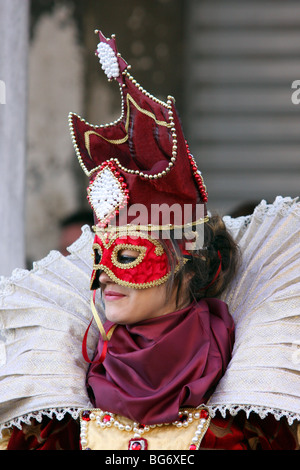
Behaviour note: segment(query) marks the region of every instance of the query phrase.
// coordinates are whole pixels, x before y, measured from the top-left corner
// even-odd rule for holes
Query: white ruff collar
[[[234,219],[224,217],[226,224],[239,244],[243,258],[237,277],[222,298],[228,305],[236,325],[236,338],[232,360],[209,403],[212,417],[218,409],[225,417],[227,411],[234,416],[239,410],[258,413],[263,419],[269,412],[277,418],[285,416],[291,424],[295,419],[300,420],[300,351],[299,347],[300,327],[300,275],[300,204],[294,199],[277,197],[273,205],[267,205],[263,200],[251,216]],[[3,279],[0,285],[0,381],[0,430],[14,425],[20,428],[22,423],[29,423],[31,418],[41,420],[44,415],[61,419],[68,412],[76,419],[80,410],[90,406],[85,387],[85,381],[88,364],[83,360],[81,352],[82,338],[91,318],[89,285],[92,268],[91,248],[93,236],[86,225],[81,236],[70,248],[70,256],[64,257],[57,252],[52,252],[43,260],[35,264],[32,271],[16,270],[10,279]],[[90,358],[96,346],[99,332],[92,326],[89,335],[88,351]]]

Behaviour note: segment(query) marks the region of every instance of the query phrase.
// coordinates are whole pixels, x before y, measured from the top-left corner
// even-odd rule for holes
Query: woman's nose
[[[99,278],[100,285],[101,284],[106,284],[110,282],[113,282],[110,278],[106,273],[105,271],[101,271]]]

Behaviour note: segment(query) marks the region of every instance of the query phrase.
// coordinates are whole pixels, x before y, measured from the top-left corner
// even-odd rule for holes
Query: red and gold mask
[[[113,282],[124,286],[138,289],[151,287],[159,285],[165,282],[168,278],[170,274],[170,267],[167,255],[162,245],[159,241],[139,232],[132,232],[123,236],[117,233],[103,232],[96,233],[93,246],[94,256],[94,263],[91,281],[91,289],[95,289],[99,287],[99,276],[102,270],[110,277]],[[133,252],[134,256],[129,255]]]

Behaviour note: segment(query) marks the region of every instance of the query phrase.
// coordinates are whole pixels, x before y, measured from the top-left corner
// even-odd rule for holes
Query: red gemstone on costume
[[[187,414],[184,413],[179,415],[179,419],[181,422],[185,422],[188,418]]]
[[[82,419],[86,421],[89,421],[90,419],[90,411],[83,411],[82,415]]]
[[[201,410],[200,413],[200,418],[203,419],[207,419],[209,415],[207,410]]]
[[[137,442],[134,442],[131,447],[132,450],[141,450],[142,448],[141,444]]]
[[[107,414],[105,416],[104,414],[103,421],[105,423],[106,423],[110,421],[111,420],[111,416]]]
[[[197,450],[197,448],[195,444],[191,444],[193,445],[190,445],[189,450]]]
[[[147,450],[148,444],[146,439],[142,438],[134,438],[129,440],[128,450]]]

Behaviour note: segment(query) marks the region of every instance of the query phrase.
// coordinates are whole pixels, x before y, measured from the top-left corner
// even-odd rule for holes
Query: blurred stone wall
[[[87,179],[80,168],[70,138],[68,124],[68,112],[74,111],[93,124],[102,124],[116,119],[121,113],[120,93],[116,83],[108,83],[94,54],[98,40],[93,30],[101,29],[106,36],[116,34],[119,50],[127,62],[132,65],[131,73],[150,92],[164,99],[170,94],[176,97],[177,107],[181,112],[183,87],[182,78],[184,30],[183,0],[154,0],[150,2],[145,0],[112,0],[108,2],[91,0],[32,0],[31,23],[31,37],[29,59],[28,138],[26,192],[26,248],[28,267],[34,261],[48,254],[50,250],[58,248],[60,236],[60,221],[76,211],[88,208],[86,197]]]
[[[82,110],[83,84],[83,68],[81,58],[81,46],[77,41],[76,26],[70,14],[69,7],[59,6],[52,12],[42,15],[36,24],[30,46],[29,63],[28,118],[27,175],[26,200],[26,248],[28,264],[44,256],[52,249],[57,249],[59,242],[59,230],[60,220],[77,209],[75,180],[72,168],[74,164],[73,150],[68,127],[68,114],[71,109],[78,113]]]
[[[1,0],[0,5],[0,95],[0,218],[1,222],[0,245],[0,275],[9,276],[14,268],[25,268],[24,227],[25,223],[24,210],[24,197],[26,150],[26,131],[27,73],[28,39],[28,31],[29,13],[28,4],[20,0]]]

